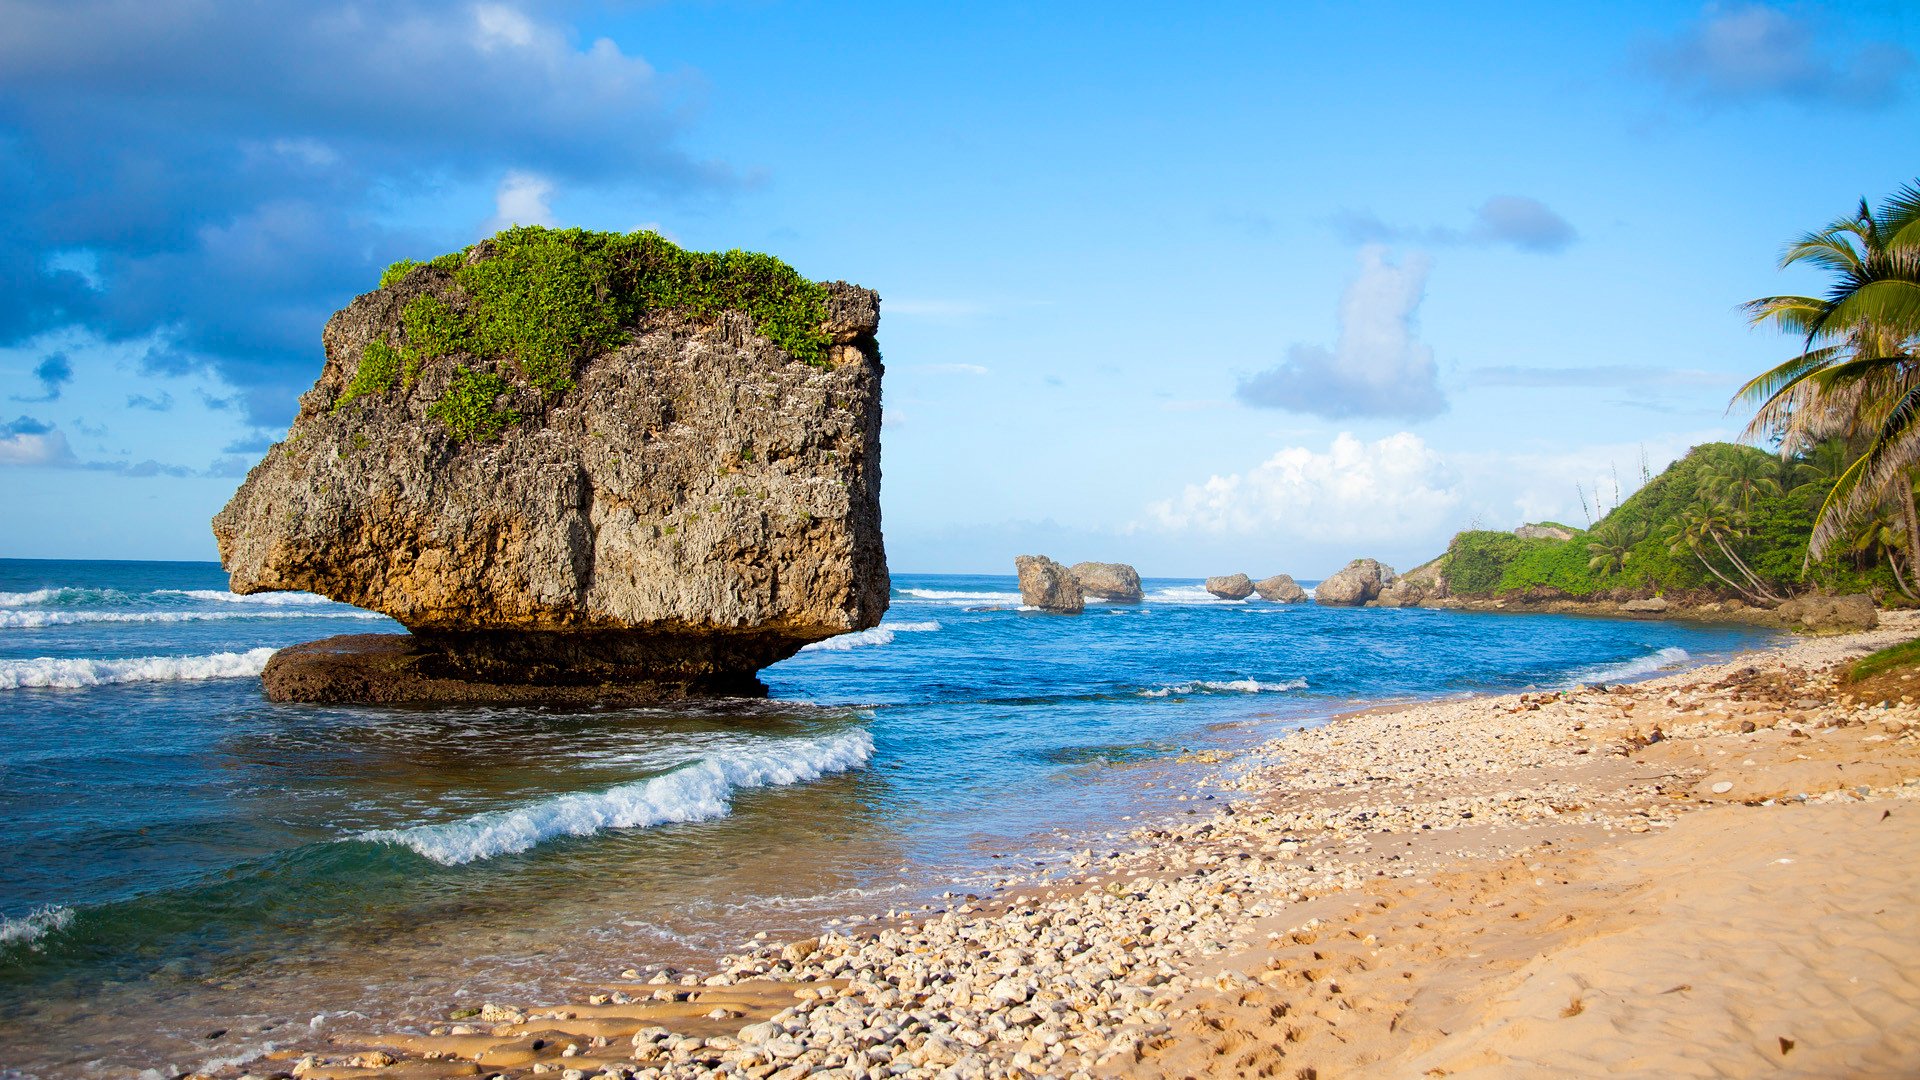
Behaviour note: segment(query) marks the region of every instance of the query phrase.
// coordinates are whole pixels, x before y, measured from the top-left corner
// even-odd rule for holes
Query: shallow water
[[[687,962],[736,945],[753,930],[800,931],[831,917],[921,903],[957,882],[979,889],[1020,865],[1164,807],[1144,785],[1186,747],[1252,741],[1358,702],[1633,677],[1760,643],[1750,629],[1562,617],[1329,609],[1215,601],[1188,581],[1150,581],[1144,606],[1095,606],[1077,619],[1019,610],[1012,578],[901,575],[884,625],[816,646],[764,673],[771,701],[675,710],[357,709],[268,704],[255,676],[273,647],[332,634],[399,629],[389,621],[305,595],[233,598],[215,565],[0,561],[0,1065],[37,1077],[179,1070],[369,1016],[426,1016],[489,997],[559,996],[639,962]]]

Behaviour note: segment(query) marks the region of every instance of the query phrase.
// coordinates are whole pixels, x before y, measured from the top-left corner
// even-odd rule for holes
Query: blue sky
[[[1585,524],[1582,500],[1608,502],[1694,443],[1737,433],[1725,403],[1743,377],[1786,356],[1792,343],[1746,329],[1734,307],[1755,295],[1817,289],[1818,279],[1773,269],[1782,242],[1920,175],[1920,9],[1912,4],[1314,4],[1218,6],[1200,15],[1162,5],[648,4],[0,2],[0,288],[0,556],[212,558],[207,521],[286,423],[320,367],[319,327],[392,260],[456,249],[508,221],[663,231],[688,247],[765,249],[817,278],[846,278],[881,292],[886,374],[883,505],[896,571],[1008,571],[1014,553],[1132,561],[1148,574],[1324,573],[1361,554],[1410,567],[1460,529],[1551,518]]]

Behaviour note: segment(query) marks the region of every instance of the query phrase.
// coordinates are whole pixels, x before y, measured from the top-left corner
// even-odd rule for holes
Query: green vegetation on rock
[[[495,406],[499,397],[512,391],[512,384],[493,372],[474,372],[463,365],[457,367],[450,387],[428,410],[428,415],[443,422],[456,441],[476,440],[489,441],[522,418],[512,407],[502,409]]]
[[[360,397],[383,394],[392,389],[400,379],[404,363],[400,353],[384,341],[376,340],[368,344],[352,379],[334,406],[335,412]]]
[[[357,399],[413,384],[424,366],[447,357],[510,361],[527,383],[551,399],[571,390],[579,363],[619,344],[648,313],[674,311],[705,321],[735,310],[750,316],[755,330],[798,361],[818,365],[828,362],[827,290],[771,256],[741,251],[706,253],[686,251],[653,232],[615,233],[516,226],[472,247],[425,262],[401,259],[381,274],[382,288],[401,284],[425,269],[447,274],[407,304],[401,319],[401,343],[371,342],[336,410]],[[475,374],[467,371],[428,412],[447,421],[458,437],[490,437],[519,418],[517,413],[495,414],[475,427]]]

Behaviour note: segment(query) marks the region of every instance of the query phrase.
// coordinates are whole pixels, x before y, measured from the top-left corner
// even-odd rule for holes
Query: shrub
[[[457,367],[451,385],[428,409],[428,415],[443,422],[456,442],[474,439],[488,441],[496,437],[506,428],[520,421],[521,415],[511,408],[496,408],[499,396],[511,392],[512,386],[507,380],[493,372],[474,372],[463,365]]]

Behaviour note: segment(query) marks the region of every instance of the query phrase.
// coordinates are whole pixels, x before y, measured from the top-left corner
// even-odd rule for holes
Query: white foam
[[[28,688],[78,688],[125,683],[204,680],[258,676],[276,649],[264,647],[241,652],[224,652],[207,655],[170,657],[159,656],[121,659],[51,658],[0,660],[0,690]]]
[[[1593,683],[1618,682],[1642,677],[1684,666],[1692,661],[1692,656],[1685,649],[1677,647],[1666,647],[1646,656],[1586,670],[1573,680],[1577,683]]]
[[[156,589],[156,595],[184,596],[191,599],[210,602],[265,605],[272,606],[306,606],[332,604],[336,602],[326,597],[306,592],[270,592],[244,595],[222,590],[194,589],[190,590]]]
[[[247,611],[152,611],[137,612],[0,610],[0,628],[41,628],[50,626],[107,623],[176,623],[249,619],[327,619],[378,620],[386,617],[377,613],[360,611],[324,612],[265,610]]]
[[[875,748],[868,731],[858,730],[814,738],[771,740],[757,746],[725,750],[653,777],[598,792],[581,792],[547,798],[521,807],[488,812],[459,821],[364,833],[355,839],[403,846],[442,865],[456,865],[531,849],[546,840],[564,836],[585,836],[608,830],[717,819],[730,813],[732,796],[739,790],[797,784],[864,766]]]
[[[941,625],[936,620],[913,622],[883,622],[879,626],[807,644],[801,648],[800,652],[821,651],[846,651],[863,646],[884,645],[893,642],[896,633],[907,632],[928,632],[941,630]]]
[[[15,607],[37,605],[58,601],[71,602],[95,602],[120,599],[125,596],[117,590],[73,587],[51,587],[24,592],[0,592],[0,607]]]
[[[899,590],[905,595],[914,597],[918,599],[958,603],[975,603],[984,602],[1007,603],[1018,602],[1021,598],[1021,594],[1016,592],[940,590],[936,589],[918,589],[910,588]]]
[[[1215,596],[1199,585],[1175,586],[1159,589],[1147,594],[1145,598],[1148,603],[1199,604],[1245,604],[1246,600],[1229,600]]]
[[[1163,697],[1204,693],[1224,693],[1228,692],[1249,693],[1288,692],[1306,688],[1307,684],[1303,678],[1279,682],[1263,682],[1250,678],[1226,681],[1196,680],[1140,691],[1141,696],[1152,697]]]
[[[38,909],[18,918],[0,917],[0,947],[31,945],[46,935],[65,929],[74,919],[73,909],[63,906],[50,906]]]

